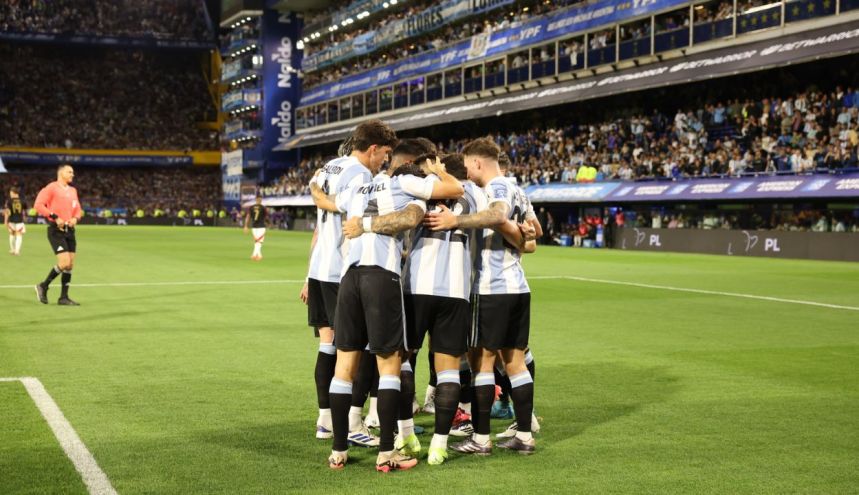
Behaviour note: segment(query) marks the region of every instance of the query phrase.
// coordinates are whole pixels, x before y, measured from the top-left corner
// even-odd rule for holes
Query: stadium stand
[[[198,123],[215,120],[217,110],[200,67],[198,55],[176,52],[107,49],[95,47],[61,47],[46,45],[0,44],[0,146],[143,150],[209,150],[218,148],[217,131],[198,128]]]
[[[162,39],[202,39],[212,36],[199,1],[189,0],[61,0],[42,1],[22,0],[4,0],[0,5],[0,31],[12,32],[74,34],[79,35],[134,37],[152,37]]]
[[[519,1],[510,7],[466,18],[460,21],[441,25],[431,33],[424,35],[404,38],[367,55],[348,59],[334,66],[322,69],[305,71],[303,75],[303,85],[308,90],[319,84],[384,65],[422,53],[439,49],[447,45],[478,34],[518,25],[527,19],[584,2],[573,0],[550,1]],[[327,35],[310,44],[305,44],[305,57],[336,44],[347,43],[373,29],[380,29],[391,22],[410,17],[424,11],[436,2],[425,2],[417,4],[408,4],[403,10],[392,12],[388,16],[381,17],[367,28],[353,31],[336,31],[332,33],[326,31]]]
[[[540,126],[522,131],[487,133],[511,158],[513,165],[507,173],[522,186],[576,182],[579,169],[584,163],[598,168],[597,180],[681,179],[695,177],[738,177],[747,175],[826,172],[858,168],[859,91],[853,87],[837,86],[824,90],[813,88],[793,94],[769,96],[761,99],[737,98],[701,102],[692,109],[657,110],[650,114],[618,115],[608,120],[576,123],[555,127]],[[306,194],[306,183],[314,170],[324,164],[323,156],[317,155],[284,175],[272,189],[263,189],[267,195]],[[475,135],[438,143],[439,148],[447,152],[457,152]]]
[[[166,216],[175,216],[182,208],[189,212],[196,210],[204,211],[216,208],[220,201],[220,172],[217,168],[205,167],[119,167],[88,167],[76,166],[74,184],[79,192],[80,200],[88,214],[97,215],[107,209],[132,212],[142,208],[147,216],[152,216],[156,209],[162,209]],[[40,189],[47,183],[56,178],[56,167],[24,166],[9,166],[9,174],[0,174],[0,190],[6,191],[15,184],[19,187],[23,196],[31,203]]]

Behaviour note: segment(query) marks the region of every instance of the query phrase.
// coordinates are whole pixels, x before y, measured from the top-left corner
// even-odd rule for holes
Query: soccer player
[[[252,235],[254,239],[254,245],[251,260],[256,261],[262,260],[262,245],[264,241],[268,219],[267,210],[262,204],[262,196],[256,196],[255,205],[251,206],[246,214],[244,222],[244,232],[247,234],[252,223]]]
[[[62,284],[61,295],[57,302],[58,305],[78,306],[78,303],[69,298],[68,293],[76,251],[75,227],[82,215],[81,207],[76,190],[71,184],[74,178],[74,171],[71,165],[63,164],[58,167],[57,174],[57,180],[48,184],[38,193],[35,203],[35,207],[38,213],[49,221],[47,233],[49,242],[56,257],[57,263],[49,273],[45,280],[34,287],[39,301],[44,304],[48,304],[47,293],[50,284],[58,275],[62,274],[61,280]]]
[[[9,192],[9,196],[4,205],[4,224],[9,234],[10,255],[19,256],[23,240],[23,236],[26,232],[24,220],[24,213],[27,209],[27,205],[20,198],[18,187],[12,187]]]
[[[474,379],[475,406],[472,410],[475,432],[469,440],[450,446],[456,451],[484,455],[490,454],[492,445],[489,435],[490,412],[495,393],[495,379],[493,371],[497,351],[500,351],[512,386],[511,395],[519,428],[515,435],[497,446],[528,454],[535,452],[535,443],[530,429],[533,406],[533,381],[525,363],[525,350],[528,345],[530,326],[530,291],[520,262],[521,252],[493,230],[484,230],[484,234],[477,239],[477,246],[480,256],[474,283],[474,318],[476,334],[472,336],[475,349],[473,369],[477,374]],[[523,226],[528,206],[524,192],[502,176],[498,161],[500,150],[490,139],[478,139],[468,143],[463,149],[464,160],[469,178],[485,190],[489,198],[489,208],[472,215],[455,216],[448,211],[427,215],[427,225],[434,230],[448,230],[452,228],[472,228],[483,224],[489,218],[511,219]]]
[[[430,334],[430,343],[437,372],[438,392],[434,399],[436,408],[435,433],[430,446],[428,460],[431,465],[442,464],[447,457],[447,438],[459,403],[460,383],[460,358],[466,353],[471,317],[469,299],[472,285],[471,272],[472,261],[470,241],[474,236],[474,231],[455,230],[443,232],[434,232],[419,225],[412,235],[412,242],[404,272],[404,291],[407,327],[407,350],[414,352],[421,348],[425,335]],[[448,155],[442,160],[448,172],[463,183],[465,194],[457,201],[430,202],[430,206],[441,205],[457,214],[467,214],[483,210],[487,204],[485,192],[466,178],[466,172],[460,155]],[[399,433],[395,446],[408,455],[416,455],[422,447],[413,432],[412,398],[401,391]],[[520,245],[526,242],[520,228],[508,220],[502,219],[499,225],[487,221],[485,226],[497,228],[515,244]],[[350,219],[343,229],[351,239],[364,231],[355,219]],[[398,211],[378,218],[378,223],[382,224],[404,214]],[[413,390],[414,384],[405,385],[406,374],[401,374],[404,390]],[[425,157],[418,157],[417,162],[425,161]],[[403,362],[404,370],[408,363]]]
[[[315,379],[319,412],[316,429],[316,438],[329,439],[333,436],[332,414],[329,396],[329,390],[335,371],[336,358],[334,321],[341,275],[344,270],[342,223],[342,213],[318,209],[316,230],[312,241],[308,275],[302,297],[308,305],[308,324],[314,328],[319,340],[319,348],[315,369]],[[397,141],[394,131],[381,121],[372,120],[361,124],[354,131],[352,137],[344,142],[339,150],[343,155],[328,162],[311,181],[326,194],[335,194],[372,180],[371,170],[378,170]],[[378,446],[378,439],[370,435],[365,428],[351,429],[352,442],[365,446]]]
[[[495,374],[496,384],[500,385],[501,391],[500,397],[493,404],[490,414],[492,418],[509,419],[514,417],[514,412],[509,402],[511,387],[510,381],[503,366],[503,361],[499,355],[495,365]],[[534,211],[532,203],[526,197],[527,207],[525,219],[534,228],[538,239],[542,238],[544,234],[542,227]],[[532,379],[535,379],[535,371],[536,363],[529,347],[525,351],[525,362]],[[499,166],[502,174],[506,176],[506,172],[512,164],[507,153],[502,152],[499,156]],[[497,440],[514,436],[518,430],[517,422],[513,421],[504,432],[496,434]],[[536,415],[532,412],[531,428],[533,433],[539,432],[540,428]],[[508,177],[512,184],[516,185],[515,178]]]
[[[416,157],[423,155],[436,155],[436,146],[425,137],[401,139],[392,150],[390,163],[385,173],[392,176],[400,166],[414,164]],[[356,384],[354,398],[350,414],[350,432],[353,426],[359,422],[358,416],[362,413],[366,386],[366,380],[372,375],[374,380],[378,383],[378,377],[369,350],[365,350],[362,356],[359,378]],[[370,405],[365,422],[367,426],[378,428],[379,424],[377,403],[376,390],[370,390]],[[414,383],[414,371],[411,363],[403,363],[403,369],[401,373],[401,383]],[[410,242],[405,238],[404,247]]]
[[[394,449],[394,428],[398,410],[400,390],[401,352],[405,346],[402,292],[400,284],[402,236],[396,234],[414,227],[423,219],[427,199],[457,199],[463,195],[462,185],[445,171],[440,162],[435,162],[431,171],[438,177],[424,178],[394,172],[394,177],[379,173],[371,182],[332,197],[320,193],[320,187],[311,185],[311,189],[318,206],[347,213],[349,218],[359,217],[366,234],[349,242],[348,267],[341,281],[335,327],[335,341],[338,355],[335,376],[331,383],[330,395],[334,430],[334,444],[328,465],[333,469],[342,469],[348,459],[346,432],[352,387],[362,351],[369,342],[371,353],[375,354],[379,371],[378,410],[380,422],[380,442],[376,470],[383,472],[408,469],[416,465],[417,460]],[[403,222],[378,225],[375,217],[400,210],[409,210]]]

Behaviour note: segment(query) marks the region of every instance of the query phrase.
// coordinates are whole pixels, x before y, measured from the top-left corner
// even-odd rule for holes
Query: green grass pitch
[[[43,279],[54,261],[42,227],[30,227],[20,257],[0,256],[0,377],[34,376],[40,379],[120,494],[357,493],[859,493],[859,264],[556,248],[542,248],[524,262],[533,292],[531,344],[536,360],[536,411],[544,420],[534,457],[498,452],[485,459],[456,456],[439,468],[422,462],[410,472],[383,475],[374,471],[375,452],[353,448],[351,462],[343,472],[331,472],[324,463],[331,444],[313,438],[316,409],[313,369],[317,348],[298,294],[305,272],[310,235],[269,231],[261,263],[250,262],[251,238],[232,228],[79,227],[79,253],[71,294],[82,307],[58,307],[59,279],[51,286],[49,307],[37,303],[31,285]],[[0,493],[86,493],[86,488],[20,382],[0,382]],[[853,307],[846,309],[548,277],[567,276],[746,294]],[[417,372],[418,397],[422,399],[427,379],[425,355],[421,355]],[[187,285],[84,286],[85,284],[180,282]],[[432,416],[418,415],[417,422],[431,431]],[[199,284],[199,282],[267,281],[271,283]],[[493,421],[493,432],[502,431],[507,421]],[[426,450],[431,434],[420,437]]]

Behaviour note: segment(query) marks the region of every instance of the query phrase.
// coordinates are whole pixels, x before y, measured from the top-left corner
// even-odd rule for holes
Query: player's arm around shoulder
[[[381,216],[371,217],[354,217],[349,219],[344,223],[343,232],[346,237],[351,239],[358,237],[364,233],[369,232],[386,235],[393,235],[413,228],[420,224],[424,217],[425,211],[419,204],[413,202],[407,205],[404,209]]]
[[[443,205],[439,205],[439,212],[431,212],[427,214],[424,223],[430,230],[437,231],[449,230],[457,228],[463,229],[482,228],[495,228],[501,226],[507,219],[508,207],[506,203],[498,201],[492,203],[485,209],[473,214],[456,216],[450,209]]]

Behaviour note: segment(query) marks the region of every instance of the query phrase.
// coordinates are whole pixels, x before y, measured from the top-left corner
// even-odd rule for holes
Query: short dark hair
[[[392,178],[400,175],[411,175],[422,178],[426,177],[426,174],[418,163],[409,162],[402,165],[392,172]]]
[[[498,161],[499,165],[502,169],[506,169],[510,167],[512,163],[508,154],[507,153],[502,151],[498,156]]]
[[[498,145],[488,138],[480,138],[469,142],[462,148],[462,156],[477,156],[488,159],[497,161],[501,151]]]
[[[406,138],[401,140],[393,150],[391,155],[407,155],[415,157],[427,154],[436,154],[436,147],[432,142],[425,138]]]
[[[353,134],[353,148],[359,151],[364,152],[368,150],[371,145],[395,147],[398,141],[395,132],[390,126],[379,120],[370,120],[357,126]]]
[[[464,161],[462,155],[457,153],[445,155],[440,159],[445,166],[447,172],[457,179],[461,181],[467,180],[467,171],[464,166]]]

